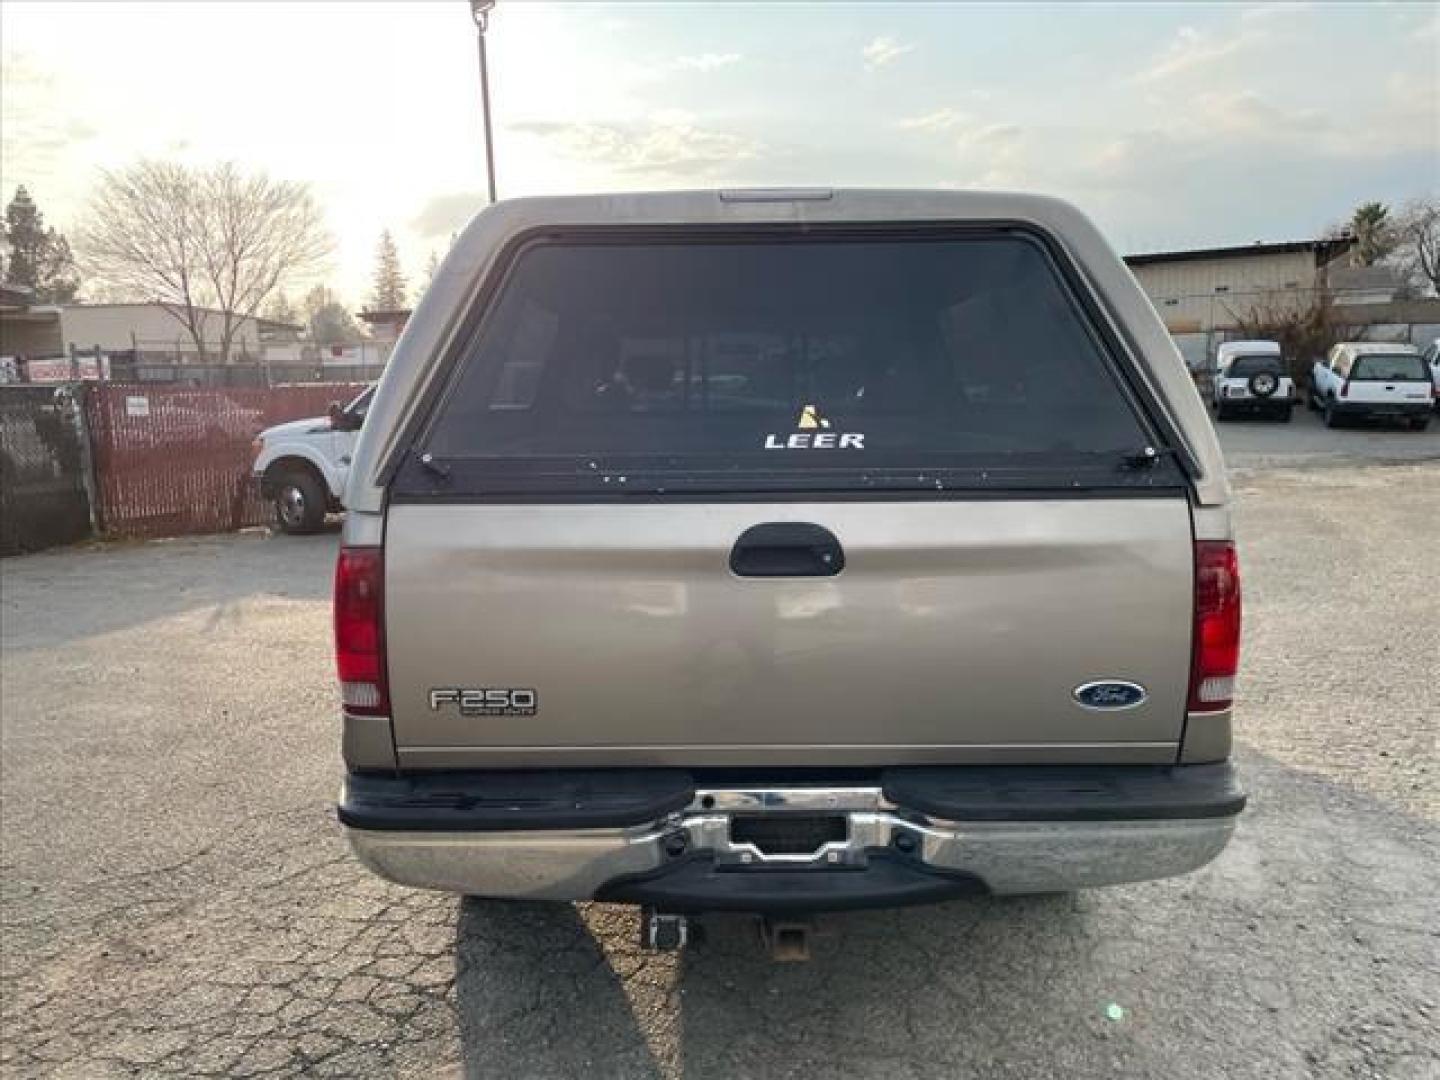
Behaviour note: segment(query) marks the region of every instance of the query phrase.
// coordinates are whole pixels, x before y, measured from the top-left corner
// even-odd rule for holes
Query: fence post
[[[71,397],[72,418],[76,429],[81,455],[81,477],[88,504],[91,533],[97,537],[102,536],[103,524],[88,413],[88,397],[93,390],[82,383]]]

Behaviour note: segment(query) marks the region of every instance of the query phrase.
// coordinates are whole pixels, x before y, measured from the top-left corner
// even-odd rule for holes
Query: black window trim
[[[573,243],[621,245],[754,242],[758,243],[866,240],[1019,238],[1036,245],[1061,283],[1064,295],[1077,309],[1084,332],[1091,338],[1146,437],[1157,449],[1168,450],[1187,480],[1202,473],[1183,439],[1139,373],[1136,357],[1141,351],[1105,309],[1066,250],[1047,231],[1031,222],[999,220],[980,222],[921,222],[680,224],[539,226],[516,234],[501,249],[445,349],[437,369],[408,417],[378,478],[390,497],[404,463],[429,437],[445,403],[459,384],[460,362],[498,306],[498,299],[511,281],[519,258],[533,247]],[[889,496],[890,492],[873,492],[870,498]]]

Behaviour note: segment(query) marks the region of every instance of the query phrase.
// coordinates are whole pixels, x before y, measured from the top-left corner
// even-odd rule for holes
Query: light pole
[[[476,27],[479,65],[489,199],[492,204],[497,200],[488,79],[487,59],[485,37],[491,10],[495,7],[495,0],[470,0],[470,11]]]

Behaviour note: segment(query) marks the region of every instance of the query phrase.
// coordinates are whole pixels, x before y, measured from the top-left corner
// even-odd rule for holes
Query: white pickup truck
[[[1323,413],[1326,426],[1334,427],[1351,418],[1389,418],[1407,421],[1412,430],[1423,431],[1428,427],[1435,394],[1435,386],[1418,350],[1409,344],[1351,343],[1335,344],[1325,360],[1314,363],[1311,376],[1310,407]]]
[[[272,505],[277,526],[289,534],[315,533],[322,527],[327,513],[339,511],[354,449],[374,392],[372,385],[347,405],[332,404],[329,415],[298,420],[276,425],[261,432],[253,443],[255,455],[252,471],[264,500]]]
[[[1424,361],[1431,375],[1432,381],[1435,386],[1435,406],[1440,409],[1440,337],[1431,342],[1422,355]]]

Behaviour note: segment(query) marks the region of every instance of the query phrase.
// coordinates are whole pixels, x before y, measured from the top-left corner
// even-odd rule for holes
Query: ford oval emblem
[[[1132,682],[1117,680],[1105,680],[1087,683],[1077,687],[1073,692],[1074,700],[1083,707],[1095,710],[1120,710],[1133,708],[1143,703],[1148,696],[1144,687]]]

